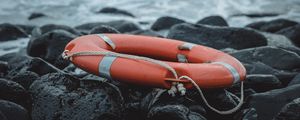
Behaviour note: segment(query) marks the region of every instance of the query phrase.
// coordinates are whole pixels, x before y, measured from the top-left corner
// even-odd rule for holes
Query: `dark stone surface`
[[[246,16],[252,18],[268,17],[274,17],[280,15],[277,13],[244,13],[240,14],[237,14],[232,16]]]
[[[279,113],[274,119],[275,120],[299,120],[300,118],[300,113],[299,115],[300,107],[300,98],[296,98],[298,99],[295,99],[291,102],[287,104],[283,107]]]
[[[274,89],[282,87],[281,86],[281,82],[277,77],[273,75],[261,74],[250,74],[252,75],[248,75],[247,74],[246,79],[244,83],[246,88],[251,88],[255,90],[257,92],[263,92]]]
[[[157,31],[165,29],[169,29],[170,28],[174,25],[182,23],[186,22],[185,21],[174,17],[167,16],[163,16],[163,17],[158,18],[153,24],[151,27],[152,30]]]
[[[77,26],[75,28],[79,30],[85,30],[89,31],[96,26],[105,25],[110,26],[116,29],[120,32],[122,33],[135,31],[137,30],[141,30],[141,28],[136,24],[132,22],[124,20],[115,20],[117,21],[104,22],[100,22],[88,23]]]
[[[131,32],[131,34],[138,35],[152,36],[155,37],[164,37],[158,33],[152,30],[148,29],[146,30],[139,30]]]
[[[51,32],[55,30],[63,30],[73,34],[77,36],[81,35],[82,34],[75,29],[65,25],[48,24],[47,24],[46,25],[42,25],[44,26],[34,28],[31,33],[32,37],[31,35],[31,39],[34,39],[43,35],[46,33]]]
[[[96,13],[104,13],[115,14],[119,14],[132,17],[135,17],[133,14],[127,11],[116,8],[110,7],[107,7],[103,8]]]
[[[28,114],[28,111],[21,106],[12,102],[4,100],[0,100],[0,119],[3,120],[30,120],[30,118]],[[1,119],[1,117],[3,118],[5,119]]]
[[[288,86],[297,85],[295,84],[300,84],[300,73],[294,77],[289,83]]]
[[[34,39],[31,39],[28,44],[27,51],[28,55],[36,57],[39,57],[51,63],[59,68],[63,68],[67,66],[69,63],[70,62],[62,59],[61,55],[64,50],[65,46],[69,41],[73,40],[76,36],[66,31],[62,30],[54,30]]]
[[[0,41],[3,41],[14,40],[18,38],[23,38],[28,37],[28,36],[24,30],[14,25],[7,23],[4,23],[0,24]]]
[[[31,14],[28,18],[28,20],[32,20],[38,18],[46,16],[44,13],[31,13]]]
[[[31,31],[37,26],[30,25],[19,24],[15,25],[22,29],[29,35],[33,32]]]
[[[118,88],[111,84],[105,82],[90,80],[80,80],[71,76],[63,74],[56,73],[52,73],[43,76],[32,84],[30,88],[30,92],[32,93],[33,102],[32,119],[35,120],[45,119],[43,120],[62,119],[66,120],[81,119],[97,120],[100,119],[118,119],[122,118],[123,104],[123,99]]]
[[[274,19],[276,20],[272,20],[267,22],[262,22],[252,23],[246,26],[246,27],[250,27],[255,29],[263,31],[268,32],[274,33],[281,30],[282,29],[298,24],[299,23],[290,20],[284,19]]]
[[[23,106],[23,107],[28,108],[32,107],[31,106],[30,101],[30,97],[28,92],[19,84],[15,82],[8,80],[0,78],[0,99],[11,101]]]
[[[8,63],[4,61],[0,61],[0,77],[5,75],[8,71]]]
[[[148,119],[151,120],[164,120],[168,119],[175,120],[206,120],[206,118],[199,114],[194,112],[192,112],[186,107],[182,105],[167,105],[165,106],[161,106],[152,108],[149,112],[147,116]]]
[[[262,93],[257,93],[250,96],[246,103],[247,103],[249,107],[252,107],[256,109],[258,115],[258,119],[261,120],[271,120],[274,116],[278,114],[283,106],[292,101],[292,100],[300,97],[300,91],[299,93],[300,87],[299,83],[298,85],[295,85],[280,89],[277,89],[269,91]]]
[[[182,23],[184,24],[179,24],[172,27],[167,37],[173,39],[181,40],[184,41],[203,45],[219,49],[227,48],[242,49],[267,45],[267,39],[262,35],[252,30],[241,28],[218,27],[215,26],[197,25]]]
[[[97,26],[92,29],[89,34],[93,34],[106,33],[121,33],[119,31],[112,27],[105,25],[99,25],[101,26]]]
[[[34,72],[28,71],[24,71],[26,72],[21,72],[11,78],[11,80],[18,83],[24,87],[25,89],[29,89],[30,86],[33,82],[34,81],[40,76]]]
[[[292,26],[281,30],[275,33],[280,34],[281,34],[285,36],[291,40],[294,44],[295,45],[299,47],[300,47],[300,24],[299,24]]]
[[[247,63],[257,62],[258,61],[277,69],[290,70],[300,68],[300,56],[293,52],[282,49],[275,47],[269,46],[267,46],[263,47],[258,47],[241,50],[230,54],[242,62]]]
[[[210,17],[206,17],[198,21],[196,24],[203,24],[217,26],[229,26],[225,19],[223,17],[219,16],[208,16]]]
[[[249,109],[245,109],[243,110],[234,117],[235,120],[257,120],[258,118],[258,116],[255,109],[253,108],[247,108]]]

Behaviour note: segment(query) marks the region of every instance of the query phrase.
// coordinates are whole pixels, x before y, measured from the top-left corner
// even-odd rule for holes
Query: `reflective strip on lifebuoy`
[[[112,65],[114,61],[117,57],[111,56],[104,56],[102,60],[100,61],[98,69],[99,69],[99,76],[106,78],[110,80],[112,80],[112,77],[110,73],[111,65]]]

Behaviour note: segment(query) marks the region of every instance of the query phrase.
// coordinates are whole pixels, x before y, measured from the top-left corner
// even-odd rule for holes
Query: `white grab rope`
[[[233,108],[229,110],[223,111],[217,109],[211,106],[207,101],[201,89],[193,79],[187,76],[182,76],[178,77],[178,75],[174,68],[165,63],[164,62],[149,58],[145,57],[136,56],[127,54],[122,54],[113,52],[101,51],[91,51],[75,52],[68,55],[67,53],[68,51],[67,50],[63,52],[62,57],[65,59],[70,59],[72,62],[72,57],[77,56],[84,56],[103,55],[107,55],[111,56],[118,57],[126,58],[136,60],[143,60],[157,64],[165,68],[170,71],[174,75],[175,79],[181,80],[184,79],[189,80],[196,88],[205,104],[205,105],[213,111],[220,114],[224,115],[227,114],[231,114],[237,111],[242,106],[244,98],[243,81],[241,81],[241,87],[240,94],[241,94],[238,105]],[[176,92],[180,92],[182,94],[180,95],[185,95],[186,89],[185,89],[183,84],[178,82],[173,82],[172,85],[171,89],[167,92],[170,94],[172,94],[174,97]]]

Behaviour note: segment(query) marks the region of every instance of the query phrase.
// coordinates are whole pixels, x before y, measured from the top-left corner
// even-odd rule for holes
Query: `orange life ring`
[[[212,48],[185,42],[163,38],[120,34],[96,34],[92,35],[88,35],[79,37],[71,41],[65,48],[67,56],[73,53],[85,51],[109,51],[118,53],[149,57],[155,59],[160,60],[174,68],[179,75],[186,75],[193,79],[201,88],[217,88],[230,86],[240,81],[244,80],[246,73],[244,66],[235,58],[227,54]],[[186,80],[182,80],[174,79],[174,76],[166,69],[156,64],[142,60],[136,60],[119,57],[107,56],[97,56],[92,55],[88,56],[73,56],[71,61],[80,68],[96,75],[128,83],[147,86],[159,87],[168,89],[172,86],[172,82],[182,82],[186,88],[191,88],[192,86],[190,82]]]

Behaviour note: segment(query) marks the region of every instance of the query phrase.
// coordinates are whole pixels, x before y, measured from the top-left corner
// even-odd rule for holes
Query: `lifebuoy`
[[[227,54],[212,48],[185,42],[163,38],[120,34],[95,34],[93,35],[87,35],[76,38],[66,45],[64,56],[69,56],[75,53],[92,51],[96,51],[117,53],[148,57],[159,60],[173,68],[179,76],[185,75],[188,76],[196,82],[196,84],[203,88],[217,88],[230,86],[240,81],[244,80],[246,73],[244,66],[235,58]],[[72,56],[71,62],[80,68],[89,72],[106,78],[128,83],[140,85],[165,88],[170,89],[173,82],[180,82],[187,88],[191,88],[192,84],[187,80],[183,79],[179,80],[175,78],[171,72],[163,67],[145,60],[137,59],[130,59],[122,57],[106,55],[105,56],[87,55],[81,56]]]

